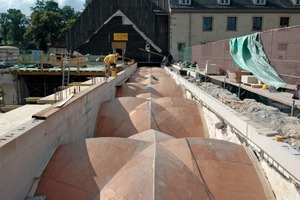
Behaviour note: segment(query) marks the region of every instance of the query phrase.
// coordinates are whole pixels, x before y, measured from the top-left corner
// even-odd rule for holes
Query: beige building
[[[175,60],[180,59],[180,50],[183,48],[216,41],[250,34],[256,32],[297,25],[300,25],[300,0],[170,0],[170,51],[173,55]]]

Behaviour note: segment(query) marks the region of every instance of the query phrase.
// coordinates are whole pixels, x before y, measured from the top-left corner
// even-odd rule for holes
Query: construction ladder
[[[62,69],[62,86],[67,86],[69,85],[70,73],[70,67],[63,66]]]

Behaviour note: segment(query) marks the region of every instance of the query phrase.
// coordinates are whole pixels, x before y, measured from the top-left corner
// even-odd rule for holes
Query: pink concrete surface
[[[205,137],[208,135],[206,126],[202,115],[201,114],[201,105],[194,101],[179,97],[163,97],[165,98],[152,99],[144,102],[139,98],[130,100],[123,104],[123,98],[118,98],[104,103],[101,107],[96,121],[97,121],[95,133],[95,137],[128,137],[137,133],[152,129],[158,130],[175,137]],[[126,111],[127,103],[129,107],[133,107],[132,103],[137,106],[129,112]],[[141,102],[138,106],[136,102]]]
[[[139,199],[147,200],[160,199],[180,200],[185,199],[241,199],[245,200],[260,199],[268,199],[260,179],[257,174],[254,165],[242,146],[228,142],[211,139],[199,138],[187,138],[176,139],[159,131],[149,130],[148,131],[134,135],[129,138],[96,138],[88,139],[82,142],[62,145],[57,150],[47,166],[42,176],[36,195],[47,195],[48,200],[57,199],[71,200],[78,199],[109,199],[113,200],[126,199],[134,200]]]
[[[184,98],[184,91],[165,73],[163,68],[150,68],[142,67],[137,70],[127,83],[117,90],[115,99],[106,102],[101,105],[97,118],[95,128],[95,138],[91,138],[81,142],[60,145],[49,162],[42,176],[36,191],[36,195],[46,195],[48,200],[90,200],[100,199],[105,200],[152,200],[156,199],[169,200],[186,200],[213,199],[232,200],[275,199],[269,189],[269,183],[259,174],[263,174],[257,166],[257,160],[253,158],[252,152],[239,145],[219,140],[204,138],[208,136],[205,122],[202,112],[202,106],[197,102]]]

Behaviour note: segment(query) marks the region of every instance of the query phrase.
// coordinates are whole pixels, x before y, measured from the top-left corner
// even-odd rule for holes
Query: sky
[[[0,13],[6,13],[8,9],[17,9],[21,10],[22,13],[28,16],[30,15],[31,11],[30,7],[34,7],[37,1],[38,0],[0,0]],[[59,4],[59,8],[61,8],[66,5],[68,5],[72,7],[76,11],[82,11],[85,0],[53,0]]]

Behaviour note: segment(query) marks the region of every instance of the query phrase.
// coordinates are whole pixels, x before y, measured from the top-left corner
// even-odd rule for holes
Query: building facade
[[[153,52],[164,54],[168,51],[172,54],[175,60],[179,60],[183,56],[179,54],[183,48],[207,43],[267,30],[297,25],[300,25],[300,4],[299,0],[146,0],[142,1],[136,0],[131,1],[127,0],[115,0],[111,1],[99,0],[93,0],[90,4],[84,11],[71,29],[68,36],[68,49],[72,51],[76,50],[84,54],[105,54],[114,51],[112,45],[114,41],[113,37],[114,33],[123,33],[128,34],[128,41],[126,41],[126,56],[133,57],[138,61],[146,59],[144,53],[138,50],[149,44]],[[116,12],[121,12],[121,23],[115,24],[111,16],[120,17],[120,15],[116,16]],[[130,20],[129,24],[123,23]],[[162,59],[156,56],[156,60]]]
[[[230,38],[237,37],[267,30],[297,25],[300,25],[300,6],[299,1],[295,0],[171,0],[170,10],[170,49],[175,59],[179,59],[183,56],[179,54],[183,48],[212,42]]]

